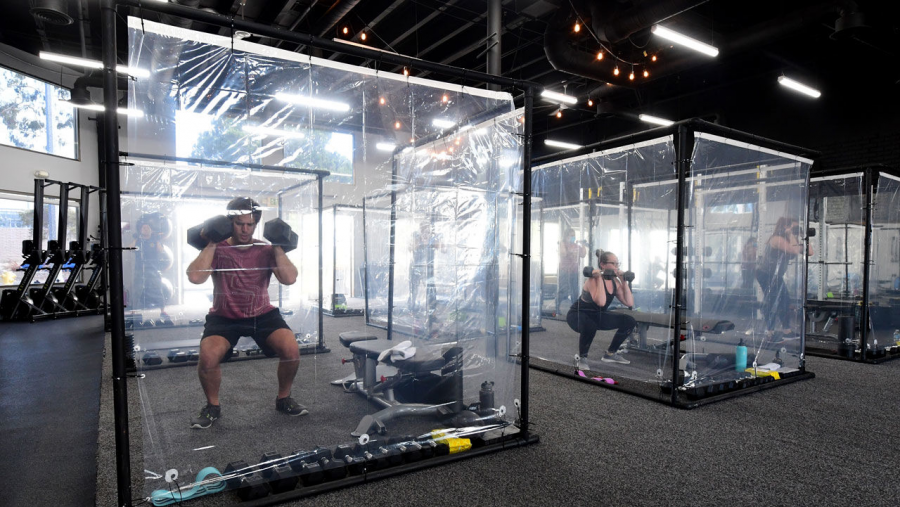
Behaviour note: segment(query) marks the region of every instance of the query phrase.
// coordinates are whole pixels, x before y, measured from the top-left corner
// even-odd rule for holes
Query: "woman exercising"
[[[579,351],[575,357],[576,369],[588,370],[587,358],[590,347],[598,330],[617,330],[606,352],[601,356],[601,361],[625,364],[631,363],[616,352],[620,346],[632,333],[636,326],[636,320],[631,316],[607,311],[615,297],[624,305],[630,307],[634,305],[633,296],[630,288],[623,278],[624,273],[620,270],[617,256],[611,252],[604,252],[598,249],[596,253],[600,269],[593,270],[592,276],[585,281],[579,298],[570,308],[567,315],[567,324],[575,331],[579,333]],[[614,271],[614,275],[607,278],[603,275],[606,270]]]
[[[782,217],[777,220],[773,234],[766,243],[764,251],[757,268],[756,277],[763,292],[762,311],[765,318],[766,329],[771,332],[774,327],[776,318],[781,319],[782,332],[786,337],[795,335],[790,329],[791,321],[790,303],[791,297],[783,278],[790,262],[803,252],[803,247],[799,236],[800,232],[799,221],[790,217]],[[810,244],[808,250],[809,255],[813,255],[813,250]]]

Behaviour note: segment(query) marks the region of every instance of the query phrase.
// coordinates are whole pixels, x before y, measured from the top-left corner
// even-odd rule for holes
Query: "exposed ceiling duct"
[[[44,23],[64,26],[72,24],[74,20],[68,13],[68,9],[67,0],[32,0],[32,6],[29,11],[36,19]]]
[[[602,40],[611,43],[623,41],[636,32],[650,28],[653,24],[702,4],[709,0],[672,0],[656,3],[647,2],[624,10],[618,2],[609,0],[597,2],[575,2],[564,4],[551,19],[545,32],[545,53],[549,62],[556,70],[603,82],[607,80],[594,63],[593,56],[581,51],[573,51],[567,42],[570,38],[570,21],[577,15],[583,19],[589,16],[592,30]]]

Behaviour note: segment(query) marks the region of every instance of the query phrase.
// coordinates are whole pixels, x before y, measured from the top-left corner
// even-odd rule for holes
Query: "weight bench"
[[[647,345],[647,332],[650,327],[672,328],[672,316],[668,314],[647,313],[621,309],[611,310],[611,312],[630,316],[634,318],[637,323],[638,344],[641,349],[646,349]],[[692,330],[698,336],[704,333],[720,334],[734,329],[735,325],[731,321],[705,318],[682,318],[681,329],[684,331]]]
[[[375,430],[380,434],[387,433],[386,423],[396,418],[408,416],[448,416],[462,412],[463,400],[462,348],[454,345],[445,350],[435,346],[419,347],[413,357],[400,360],[392,360],[390,354],[383,360],[384,364],[395,369],[396,373],[390,376],[380,376],[376,370],[380,366],[378,358],[383,352],[396,346],[397,342],[385,340],[360,339],[348,343],[352,353],[356,379],[350,388],[345,382],[345,389],[359,393],[384,408],[374,414],[364,416],[351,435],[357,437]]]
[[[341,345],[349,349],[353,343],[364,341],[378,340],[378,336],[364,331],[347,331],[339,334],[339,341]],[[356,390],[356,384],[363,378],[357,374],[363,370],[364,365],[355,365],[357,358],[355,357],[348,362],[354,362],[355,372],[343,378],[331,382],[332,385],[343,385],[347,391]],[[376,378],[392,376],[396,374],[396,368],[386,365],[377,365],[375,376]],[[349,361],[342,359],[342,363]]]

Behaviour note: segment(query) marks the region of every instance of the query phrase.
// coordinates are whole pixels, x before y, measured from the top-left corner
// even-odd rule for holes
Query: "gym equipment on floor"
[[[463,403],[463,393],[462,348],[454,343],[413,347],[409,341],[397,343],[387,340],[360,339],[355,341],[341,340],[352,352],[355,377],[353,381],[344,383],[345,390],[359,393],[367,399],[383,407],[380,411],[363,417],[351,435],[358,437],[375,432],[382,435],[387,433],[387,423],[396,418],[411,416],[434,416],[450,419],[453,426],[460,427],[496,422],[505,415],[505,407],[494,408],[492,403],[488,406],[488,397],[469,405]],[[377,368],[380,363],[397,368],[397,373],[391,376],[377,377]]]

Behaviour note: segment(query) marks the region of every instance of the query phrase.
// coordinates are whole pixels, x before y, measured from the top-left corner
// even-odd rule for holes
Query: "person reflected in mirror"
[[[221,415],[219,394],[221,382],[221,363],[233,354],[235,345],[242,336],[251,336],[267,357],[278,356],[277,376],[278,390],[275,402],[275,410],[291,416],[307,415],[308,410],[291,397],[292,385],[299,367],[299,349],[294,334],[282,317],[279,309],[270,304],[268,291],[272,274],[281,284],[292,285],[297,281],[298,270],[281,248],[253,238],[263,210],[256,201],[246,197],[238,197],[227,203],[227,209],[232,225],[232,237],[218,243],[210,242],[187,268],[187,275],[190,283],[201,284],[213,277],[213,304],[207,316],[199,350],[198,375],[207,403],[190,423],[192,428],[209,428]]]
[[[751,236],[744,245],[741,254],[741,263],[742,289],[752,289],[757,267],[757,258],[758,252],[757,239]]]
[[[630,308],[634,306],[633,293],[624,278],[624,272],[620,270],[617,256],[611,252],[599,250],[595,252],[598,258],[599,269],[594,269],[591,277],[584,281],[580,296],[568,311],[566,320],[570,328],[579,333],[579,345],[575,360],[576,368],[580,370],[589,370],[587,359],[591,345],[598,330],[617,330],[609,346],[599,360],[605,362],[627,364],[631,363],[619,353],[619,348],[631,335],[636,327],[636,320],[628,314],[612,313],[608,311],[614,299],[618,299],[623,305]]]
[[[756,273],[756,278],[763,293],[763,298],[761,310],[765,320],[766,330],[770,335],[775,332],[775,320],[780,320],[782,328],[780,332],[783,337],[796,337],[797,335],[791,328],[795,312],[791,310],[791,294],[784,282],[784,276],[791,262],[804,252],[803,241],[800,237],[800,228],[798,220],[790,217],[782,217],[777,220],[773,234],[766,242],[763,253],[758,262]],[[808,245],[808,255],[813,255],[812,245]]]
[[[569,300],[573,305],[579,296],[578,287],[581,276],[582,266],[588,250],[584,243],[576,241],[575,231],[566,226],[559,244],[559,280],[558,305]]]
[[[139,231],[134,234],[134,240],[129,247],[135,251],[134,278],[134,290],[136,298],[133,304],[136,309],[146,309],[159,308],[159,321],[155,322],[151,319],[147,319],[142,322],[143,326],[164,325],[172,325],[172,320],[164,308],[169,295],[164,286],[162,271],[169,268],[172,260],[165,248],[163,241],[163,232],[155,229],[148,221],[138,221]]]

